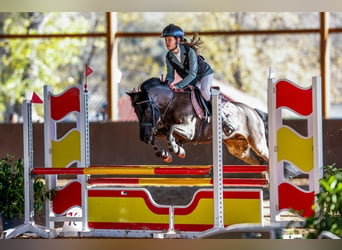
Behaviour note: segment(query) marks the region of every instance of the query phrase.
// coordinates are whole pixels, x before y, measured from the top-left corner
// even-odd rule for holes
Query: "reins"
[[[151,100],[149,96],[149,99],[148,100],[144,100],[136,103],[136,105],[140,105],[146,103],[150,104],[152,108],[152,123],[139,123],[139,126],[149,126],[154,127],[156,122],[155,119],[154,111],[155,113],[154,105],[153,105]]]
[[[150,126],[154,128],[155,129],[157,129],[158,125],[156,120],[155,119],[155,109],[157,109],[161,114],[160,109],[151,99],[149,95],[148,97],[149,98],[148,100],[144,100],[136,103],[136,105],[140,105],[146,103],[150,104],[151,105],[152,113],[152,123],[139,123],[140,126]],[[167,112],[171,106],[173,102],[174,98],[174,92],[172,92],[172,95],[168,102],[166,107],[164,111],[161,115],[159,121],[159,122],[163,120],[164,120],[165,116],[166,116]]]
[[[162,115],[161,116],[161,120],[164,120],[166,113],[170,107],[173,102],[174,98],[174,94],[175,95],[173,91],[172,92],[172,96],[169,101]]]

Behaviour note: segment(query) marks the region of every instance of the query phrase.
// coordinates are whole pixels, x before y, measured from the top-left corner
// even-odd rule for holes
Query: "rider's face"
[[[176,46],[177,48],[177,41],[175,37],[171,36],[167,36],[166,38],[165,36],[165,44],[168,50],[171,50],[175,48]]]

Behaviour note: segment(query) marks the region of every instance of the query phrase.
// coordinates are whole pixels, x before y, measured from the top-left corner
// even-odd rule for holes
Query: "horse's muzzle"
[[[148,144],[151,144],[153,140],[153,134],[146,131],[146,129],[140,129],[140,140]]]
[[[145,142],[147,144],[151,144],[153,140],[153,136],[142,136],[144,137],[140,137],[141,141]]]

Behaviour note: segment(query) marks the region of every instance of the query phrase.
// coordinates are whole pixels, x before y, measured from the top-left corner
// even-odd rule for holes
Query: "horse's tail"
[[[265,133],[267,144],[268,147],[268,136],[269,138],[268,131],[268,113],[265,112],[256,108],[255,109],[255,110],[262,120],[264,124],[265,132]]]

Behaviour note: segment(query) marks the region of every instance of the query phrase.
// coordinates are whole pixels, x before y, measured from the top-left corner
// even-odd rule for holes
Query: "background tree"
[[[262,100],[266,103],[268,69],[271,65],[278,77],[289,76],[295,81],[305,86],[311,84],[311,76],[319,75],[319,34],[313,35],[276,35],[268,36],[264,35],[258,36],[247,35],[239,36],[200,36],[205,43],[201,51],[205,58],[213,67],[215,71],[215,78]],[[148,13],[134,13],[133,18],[128,18],[132,13],[118,13],[119,30],[126,31],[145,31],[146,27],[150,27],[149,31],[161,31],[167,24],[173,23],[181,26],[185,32],[208,31],[223,31],[273,29],[318,28],[319,22],[319,13],[221,13],[210,13],[206,12],[192,13],[168,13],[157,14],[153,19],[147,19]],[[119,53],[120,62],[119,66],[123,73],[123,78],[121,84],[121,93],[136,87],[149,76],[158,76],[165,71],[165,55],[166,51],[163,39],[159,38],[146,38],[144,39],[123,39],[125,42],[120,42]],[[143,57],[138,56],[143,53]]]
[[[69,39],[52,38],[50,39],[9,39],[0,41],[0,86],[0,120],[8,119],[10,113],[14,112],[21,113],[21,103],[28,93],[35,91],[42,95],[42,87],[47,84],[52,85],[56,91],[60,91],[70,84],[79,83],[83,83],[84,67],[84,63],[89,63],[94,55],[94,50],[98,47],[103,47],[104,42],[81,38]],[[34,34],[81,33],[90,32],[96,29],[99,24],[99,16],[93,13],[87,13],[83,14],[77,13],[0,13],[0,29],[2,34]],[[102,21],[102,29],[105,27]]]
[[[90,95],[90,116],[94,117],[97,111],[107,100],[106,41],[104,37],[87,38],[14,39],[0,39],[0,121],[7,120],[10,113],[14,111],[20,113],[20,105],[27,92],[35,91],[42,95],[43,85],[50,84],[56,92],[63,90],[67,85],[84,82],[84,65],[88,64],[94,69],[89,86]],[[320,75],[319,34],[314,34],[215,36],[200,36],[204,43],[201,53],[215,70],[215,78],[267,103],[267,86],[268,68],[271,67],[276,73],[276,77],[287,77],[303,86],[310,85],[312,76]],[[117,17],[118,30],[122,32],[155,32],[160,33],[167,24],[172,23],[180,25],[186,33],[206,31],[265,30],[319,28],[319,12],[296,13],[274,12],[180,12],[151,13],[145,12],[118,12]],[[47,34],[66,33],[75,34],[91,32],[104,32],[106,28],[105,13],[0,13],[0,34]],[[142,82],[150,77],[165,74],[165,58],[166,50],[163,38],[157,37],[118,38],[118,56],[119,66],[122,76],[119,86],[119,95],[124,96],[125,92],[137,87]],[[340,69],[342,62],[342,34],[331,34],[331,97],[333,103],[342,103],[342,75]],[[342,13],[331,13],[330,26],[337,28],[342,27]],[[43,113],[37,109],[38,115]]]

